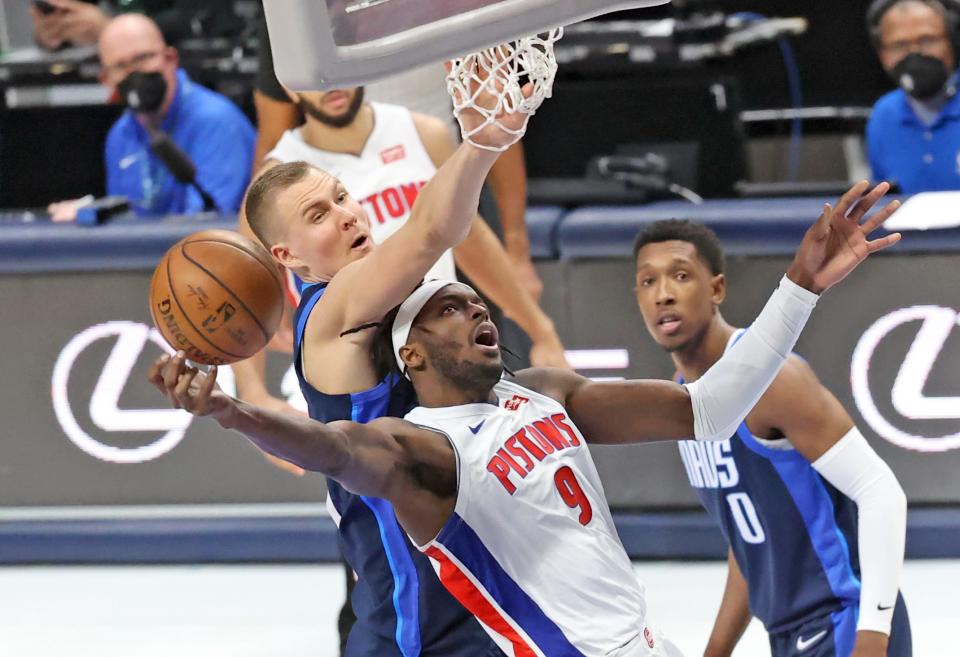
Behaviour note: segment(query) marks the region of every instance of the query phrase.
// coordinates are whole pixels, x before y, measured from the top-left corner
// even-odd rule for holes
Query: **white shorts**
[[[646,625],[642,632],[638,633],[635,638],[622,647],[613,652],[609,653],[607,657],[683,657],[681,651],[671,642],[664,637],[661,632]]]

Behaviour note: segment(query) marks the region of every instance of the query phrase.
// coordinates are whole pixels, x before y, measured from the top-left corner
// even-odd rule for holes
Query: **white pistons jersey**
[[[422,188],[436,173],[436,168],[421,140],[409,110],[400,106],[370,103],[374,113],[374,127],[359,155],[321,150],[305,143],[299,128],[287,131],[266,158],[282,162],[305,161],[338,178],[351,196],[361,203],[369,219],[374,242],[380,244],[408,220],[414,201]],[[425,277],[455,280],[455,269],[452,252],[447,251]]]
[[[509,657],[615,657],[659,655],[652,632],[645,625],[646,610],[643,585],[637,579],[615,529],[602,486],[586,442],[559,402],[503,379],[494,388],[499,404],[471,404],[442,408],[416,408],[405,417],[410,422],[446,434],[457,455],[458,495],[453,514],[433,541],[418,548],[430,557],[444,585],[481,623]]]

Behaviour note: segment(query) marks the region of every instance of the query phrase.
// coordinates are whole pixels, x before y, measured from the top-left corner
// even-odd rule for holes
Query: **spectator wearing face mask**
[[[927,191],[960,189],[960,97],[957,93],[958,76],[957,69],[958,15],[956,6],[949,0],[876,0],[868,10],[867,21],[872,41],[884,69],[899,88],[883,96],[875,105],[867,127],[867,144],[874,179],[897,181],[905,194]]]
[[[192,81],[178,65],[178,52],[166,43],[156,23],[144,15],[125,14],[111,20],[102,32],[99,42],[102,83],[113,91],[117,99],[127,105],[127,109],[110,130],[106,141],[105,158],[108,196],[126,196],[137,213],[147,215],[195,213],[204,209],[204,199],[196,187],[179,182],[150,148],[151,139],[163,132],[191,160],[196,169],[196,182],[209,196],[215,209],[232,213],[238,209],[250,177],[256,133],[248,119],[229,99]],[[52,204],[50,211],[55,220],[75,219],[77,202]]]

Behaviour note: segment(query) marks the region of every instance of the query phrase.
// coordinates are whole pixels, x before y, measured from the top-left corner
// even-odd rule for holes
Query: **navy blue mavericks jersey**
[[[788,630],[810,619],[851,606],[859,607],[860,589],[857,530],[857,505],[820,476],[807,459],[783,441],[761,441],[752,435],[744,421],[732,438],[721,442],[682,441],[678,446],[689,481],[706,510],[717,521],[747,582],[751,613],[762,621],[770,634]]]
[[[414,547],[398,523],[391,505],[386,500],[352,494],[328,477],[328,507],[338,526],[338,540],[344,558],[358,576],[351,600],[357,621],[350,633],[345,652],[346,657],[480,657],[486,655],[502,655],[471,614],[462,607],[442,585],[427,557]],[[307,318],[323,294],[326,283],[301,286],[301,300],[295,316],[295,367],[311,418],[325,422],[340,420],[367,422],[383,416],[402,417],[416,405],[415,395],[408,379],[391,376],[372,388],[358,393],[333,395],[321,393],[306,382],[302,370],[301,347]]]
[[[775,449],[759,442],[742,423],[733,438],[720,442],[682,441],[678,446],[690,482],[701,502],[720,527],[748,584],[751,613],[762,621],[770,634],[790,629],[811,618],[859,604],[860,590],[857,538],[857,505],[822,478],[802,455],[792,449]]]

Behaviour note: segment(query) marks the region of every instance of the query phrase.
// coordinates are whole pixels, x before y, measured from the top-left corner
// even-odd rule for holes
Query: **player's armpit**
[[[747,417],[747,424],[752,433],[760,438],[771,439],[787,437],[792,446],[808,460],[812,462],[819,458],[854,426],[852,419],[839,401],[820,381],[807,362],[796,355],[791,355],[770,386]]]
[[[455,454],[447,438],[441,434],[395,418],[382,418],[365,425],[345,422],[351,442],[351,461],[334,477],[352,492],[388,500],[404,529],[418,544],[423,545],[435,538],[452,513],[456,503],[458,474]]]

